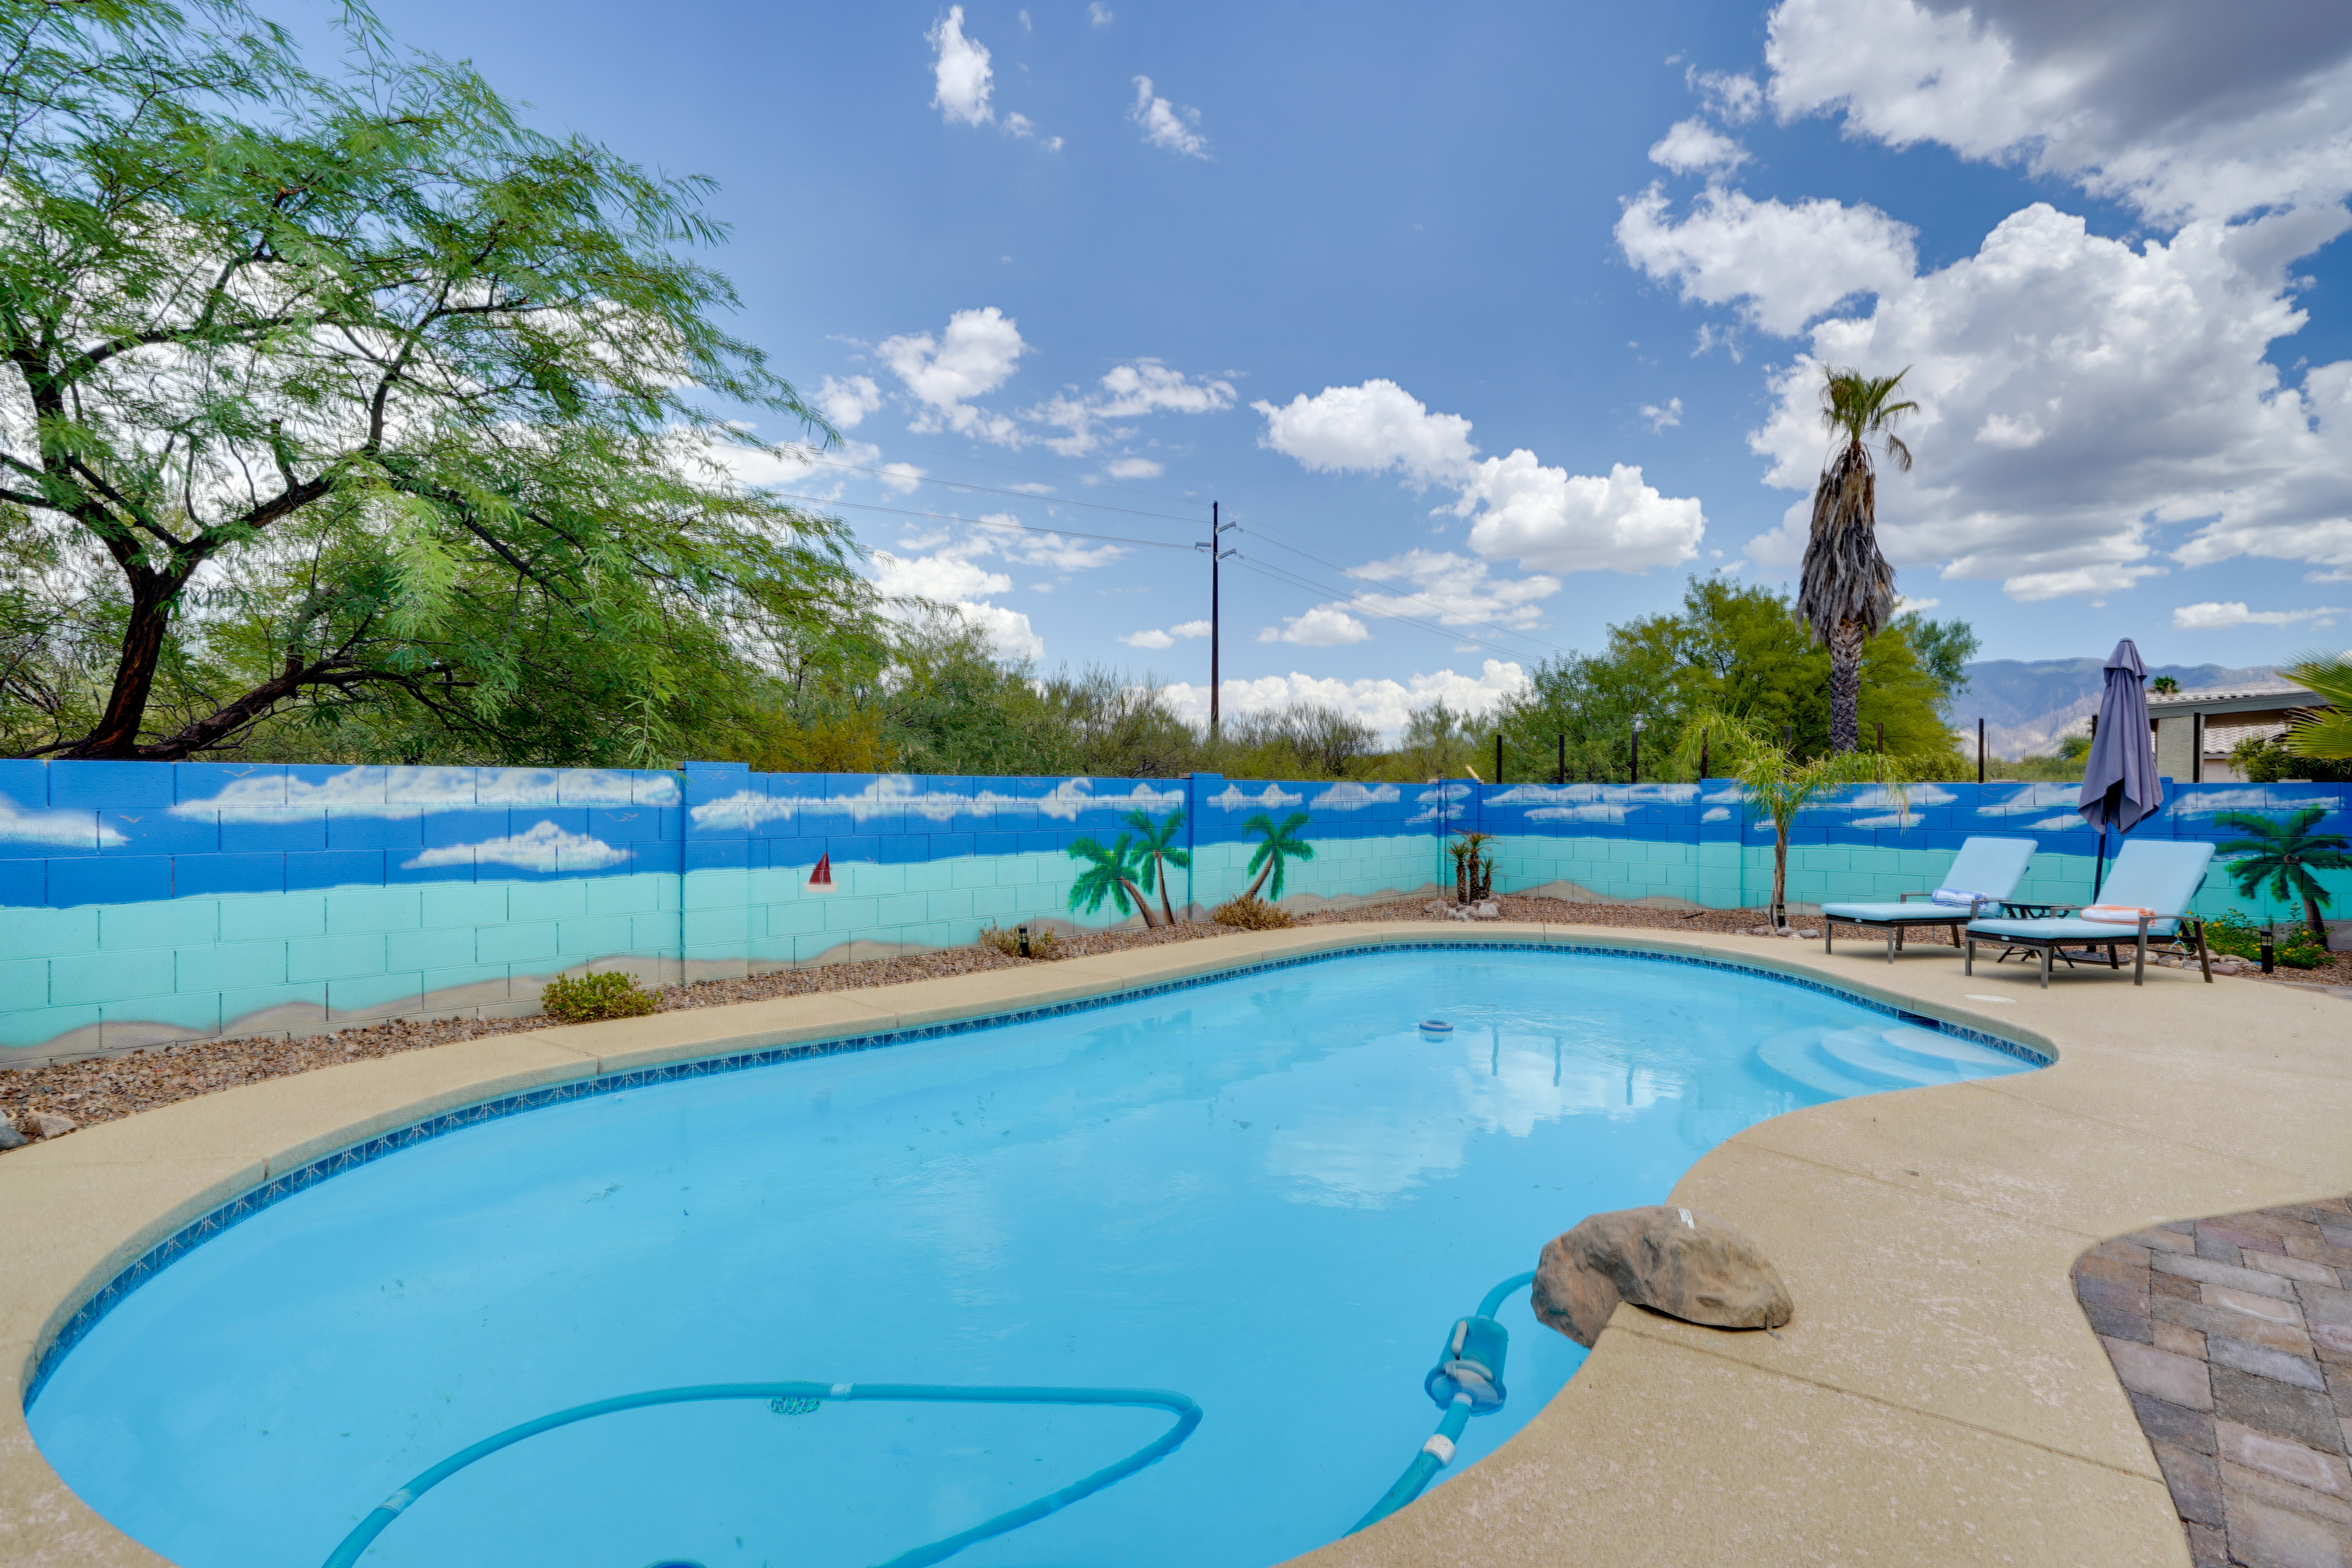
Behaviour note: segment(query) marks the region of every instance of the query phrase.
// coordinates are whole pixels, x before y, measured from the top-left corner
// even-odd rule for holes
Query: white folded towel
[[[1937,904],[1967,907],[1980,903],[1990,906],[1996,905],[2000,901],[1983,894],[1964,889],[1939,888],[1931,894],[1931,901]]]
[[[2101,904],[2085,907],[2079,911],[2079,918],[2095,922],[2136,925],[2144,915],[2151,920],[2158,918],[2156,911],[2142,907]]]

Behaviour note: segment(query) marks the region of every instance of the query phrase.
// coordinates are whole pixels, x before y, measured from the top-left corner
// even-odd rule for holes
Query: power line
[[[892,474],[887,469],[808,455],[802,459],[812,463],[878,476],[888,480],[943,485],[964,490],[1044,502],[1047,504],[1075,506],[1139,517],[1159,519],[1197,525],[1202,521],[1196,518],[1145,511],[1058,497],[1042,497],[1029,491],[996,489],[935,476]]]
[[[774,491],[782,499],[808,501],[822,506],[838,506],[985,528],[1009,528],[1066,538],[1084,539],[1124,544],[1190,551],[1191,544],[1094,534],[1016,522],[1006,520],[976,520],[950,515]]]

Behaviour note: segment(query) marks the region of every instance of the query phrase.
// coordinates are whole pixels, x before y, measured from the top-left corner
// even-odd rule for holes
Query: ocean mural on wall
[[[1452,889],[1445,842],[1465,829],[1493,835],[1497,891],[1716,907],[1753,906],[1769,888],[1772,839],[1731,784],[1472,784],[762,774],[720,763],[662,771],[0,762],[0,1060],[26,1061],[234,1033],[303,1032],[397,1016],[530,1013],[550,976],[607,968],[661,984],[964,944],[988,924],[1044,923],[1066,929],[1192,920],[1246,892],[1305,911]],[[2071,784],[1912,784],[1904,807],[1878,789],[1853,789],[1806,812],[1792,836],[1790,895],[1797,906],[1930,888],[1959,840],[1974,831],[2030,836],[2040,843],[2024,897],[2074,902],[2088,895],[2097,841],[2074,813]],[[2181,786],[2137,833],[2241,845],[2255,818],[2316,840],[2352,830],[2342,785]],[[2231,870],[2267,853],[2259,843],[2224,851],[2199,909],[2292,920],[2305,912],[2301,882]],[[2344,914],[2352,873],[2323,865],[2308,874],[2323,912]]]

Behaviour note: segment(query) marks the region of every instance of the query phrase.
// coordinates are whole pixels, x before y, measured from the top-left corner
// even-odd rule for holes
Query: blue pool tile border
[[[779,1047],[634,1069],[525,1090],[437,1114],[340,1150],[250,1189],[189,1223],[124,1267],[77,1310],[41,1353],[22,1403],[29,1411],[58,1365],[105,1315],[142,1284],[200,1245],[254,1215],[339,1173],[446,1134],[559,1103],[674,1081],[922,1041],[1125,1005],[1208,984],[1371,953],[1481,952],[1598,956],[1716,969],[1794,986],[2000,1052],[2035,1067],[2050,1066],[2053,1058],[2040,1050],[1992,1034],[1899,1007],[1820,980],[1722,959],[1593,942],[1439,941],[1356,945],[1220,969],[1094,996],[962,1020]]]

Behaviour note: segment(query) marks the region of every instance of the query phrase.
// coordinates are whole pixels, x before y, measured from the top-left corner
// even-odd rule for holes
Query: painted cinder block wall
[[[1759,904],[1769,889],[1771,842],[1727,784],[1417,785],[1247,781],[759,774],[739,765],[691,764],[679,772],[0,762],[0,1061],[26,1062],[228,1034],[297,1033],[396,1016],[527,1014],[554,973],[618,969],[654,984],[968,944],[987,923],[1134,924],[1136,881],[1089,899],[1087,848],[1151,835],[1173,853],[1155,864],[1147,902],[1192,918],[1255,886],[1299,910],[1450,889],[1449,833],[1472,826],[1496,835],[1497,889],[1723,908]],[[1969,832],[2022,833],[2042,840],[2025,896],[2071,901],[2088,895],[2095,840],[2073,815],[2071,784],[1912,785],[1907,820],[1875,791],[1857,791],[1806,814],[1792,841],[1790,895],[1797,906],[1929,888]],[[2324,807],[2326,830],[2352,831],[2343,787],[2189,785],[2137,834],[2225,838],[2215,813]],[[2238,897],[2217,870],[2199,906],[2269,916],[2291,910]]]

